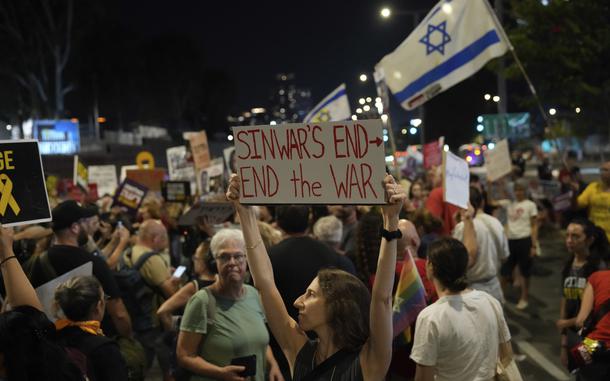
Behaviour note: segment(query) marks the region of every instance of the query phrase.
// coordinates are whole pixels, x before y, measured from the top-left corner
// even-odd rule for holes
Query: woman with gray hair
[[[218,277],[215,283],[197,292],[188,302],[181,323],[177,346],[177,359],[181,367],[192,373],[190,381],[219,379],[240,381],[249,376],[256,381],[264,381],[266,375],[264,358],[268,363],[269,377],[270,381],[284,381],[268,346],[269,337],[265,324],[265,319],[258,292],[254,287],[244,284],[247,268],[245,253],[246,248],[242,232],[236,229],[222,229],[212,237],[208,263],[215,262]]]
[[[322,217],[317,220],[313,227],[313,233],[316,238],[320,241],[324,242],[336,250],[338,250],[342,238],[343,228],[342,222],[336,217],[332,215]]]
[[[127,380],[127,369],[125,361],[120,352],[118,344],[112,339],[105,337],[100,327],[100,323],[105,312],[106,297],[98,280],[92,276],[78,276],[70,279],[57,287],[54,298],[59,318],[55,323],[59,340],[64,346],[77,349],[87,357],[87,367],[86,372],[89,380],[111,380],[116,381]]]

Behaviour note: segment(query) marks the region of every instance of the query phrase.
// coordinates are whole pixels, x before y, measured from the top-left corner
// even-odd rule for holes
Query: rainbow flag
[[[395,338],[408,344],[411,340],[411,331],[410,326],[415,322],[418,315],[427,305],[425,289],[410,252],[405,255],[405,257],[393,303],[393,330],[394,338],[403,333],[402,338]]]

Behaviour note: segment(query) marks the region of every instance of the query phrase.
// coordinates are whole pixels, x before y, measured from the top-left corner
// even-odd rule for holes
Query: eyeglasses
[[[229,263],[232,258],[236,262],[240,264],[244,263],[246,258],[244,254],[242,253],[228,254],[230,253],[225,253],[218,255],[216,258],[218,262],[225,263]]]

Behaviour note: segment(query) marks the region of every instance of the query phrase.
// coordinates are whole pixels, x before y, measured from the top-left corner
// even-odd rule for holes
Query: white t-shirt
[[[531,218],[537,216],[537,208],[535,203],[527,199],[520,202],[515,201],[508,205],[507,210],[508,219],[507,224],[507,231],[508,239],[523,239],[531,236]]]
[[[508,258],[509,254],[508,242],[503,227],[499,221],[495,218],[486,214],[479,212],[473,220],[478,248],[476,261],[472,267],[468,269],[467,274],[468,282],[475,282],[491,278],[497,275],[500,263],[504,259]],[[458,240],[463,241],[463,235],[464,223],[460,222],[454,229],[453,233],[453,237]]]
[[[418,316],[415,330],[414,343],[410,357],[419,365],[435,367],[435,381],[487,381],[493,379],[495,374],[499,344],[510,340],[510,333],[502,313],[500,317],[500,328],[491,302],[495,304],[496,310],[502,311],[500,303],[494,298],[482,291],[472,290],[459,295],[447,296],[441,298],[433,304],[425,308]]]

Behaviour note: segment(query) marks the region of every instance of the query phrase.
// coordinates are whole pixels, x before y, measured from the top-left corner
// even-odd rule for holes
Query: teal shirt
[[[229,365],[233,358],[248,356],[254,354],[257,360],[256,375],[252,380],[257,381],[265,381],[265,356],[269,338],[268,332],[265,324],[265,318],[257,290],[251,286],[244,285],[245,293],[241,299],[237,300],[226,299],[216,295],[216,311],[213,324],[208,325],[208,295],[204,289],[197,292],[188,302],[181,323],[180,330],[204,335],[198,354],[207,361],[221,367]],[[210,381],[214,379],[202,376],[193,376],[190,381]]]

